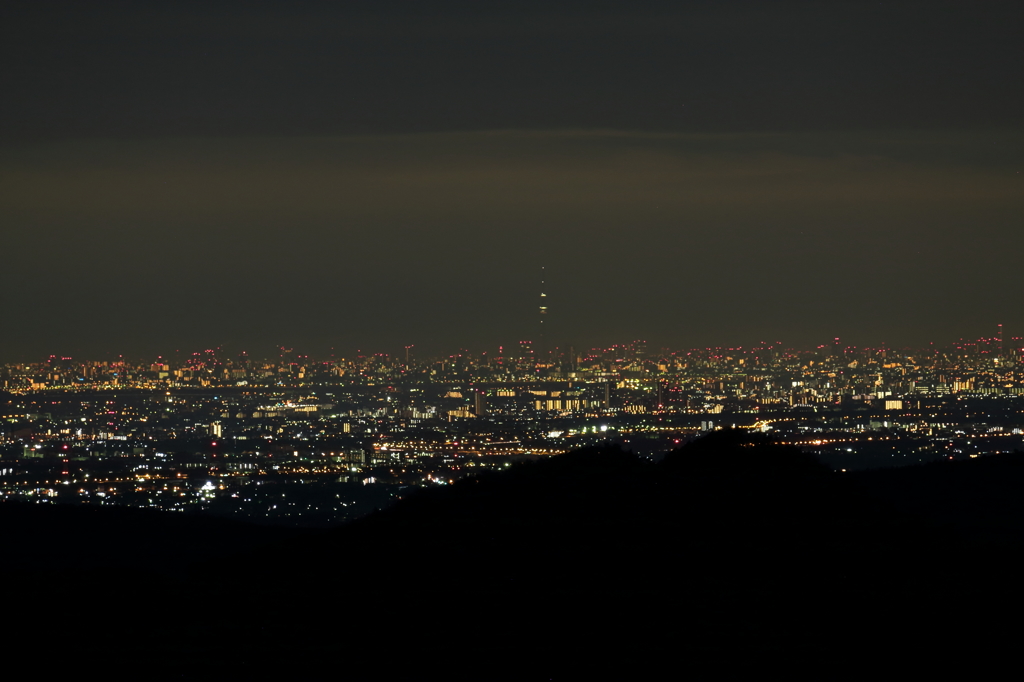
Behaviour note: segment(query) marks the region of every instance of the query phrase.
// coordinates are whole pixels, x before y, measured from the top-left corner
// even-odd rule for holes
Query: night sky
[[[5,3],[0,11],[0,331],[0,362],[41,359],[51,353],[87,358],[142,356],[218,346],[265,356],[278,344],[311,354],[400,351],[411,343],[423,352],[489,351],[536,336],[541,270],[546,267],[550,342],[580,347],[645,339],[653,346],[752,345],[764,340],[809,347],[838,337],[857,345],[901,345],[993,335],[999,322],[1010,336],[1024,336],[1021,256],[1024,252],[1024,2],[522,2],[189,3]]]

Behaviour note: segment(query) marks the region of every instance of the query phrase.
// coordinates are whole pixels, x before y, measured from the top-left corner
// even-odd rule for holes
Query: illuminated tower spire
[[[547,303],[547,295],[544,290],[546,277],[545,267],[542,266],[541,270],[540,291],[540,299],[538,311],[539,325],[539,337],[536,349],[535,362],[538,364],[547,364],[547,351],[545,335],[545,322],[548,310]]]
[[[545,283],[545,269],[542,265],[541,280],[541,287],[539,311],[540,333],[541,342],[543,342],[544,336],[544,324],[547,311],[546,299],[547,295],[544,293]]]

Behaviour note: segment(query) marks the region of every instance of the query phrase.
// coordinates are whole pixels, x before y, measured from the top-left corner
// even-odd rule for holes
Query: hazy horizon
[[[857,345],[916,345],[1004,333],[1024,336],[1024,316],[1011,257],[1024,246],[1022,67],[1016,30],[1024,11],[1018,3],[865,3],[693,3],[682,8],[651,1],[595,7],[567,3],[479,6],[457,2],[360,7],[123,5],[116,3],[46,6],[15,2],[0,10],[6,103],[0,114],[0,305],[5,313],[0,362],[48,355],[155,354],[220,345],[396,352],[410,343],[429,353],[488,349],[536,336],[541,267],[546,269],[549,343],[605,345],[643,338],[652,346],[750,345],[766,339],[813,346],[838,336]]]

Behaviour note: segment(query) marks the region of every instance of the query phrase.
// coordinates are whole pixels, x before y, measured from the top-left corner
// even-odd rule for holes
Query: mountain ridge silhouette
[[[944,649],[968,657],[1002,643],[1009,647],[1017,630],[975,627],[1023,604],[1019,580],[1021,536],[1005,532],[978,539],[976,532],[994,522],[979,511],[959,526],[936,512],[950,492],[917,493],[924,506],[901,505],[898,491],[966,480],[972,489],[1013,493],[1012,474],[1024,474],[1020,455],[854,475],[830,472],[817,461],[760,435],[730,431],[711,434],[670,453],[657,465],[611,444],[580,450],[414,493],[389,508],[336,529],[261,539],[254,545],[139,574],[137,569],[90,572],[78,584],[62,569],[15,575],[45,612],[66,614],[66,591],[101,593],[112,610],[69,645],[74,652],[102,651],[131,660],[161,658],[225,673],[241,669],[317,672],[323,666],[340,666],[355,679],[414,679],[430,673],[431,660],[446,660],[445,676],[484,679],[570,679],[613,671],[643,677],[685,660],[689,670],[793,667],[826,672],[855,652],[862,665],[886,659],[908,662],[935,648],[940,632],[956,632],[957,646]],[[127,627],[117,614],[133,613],[138,595],[179,606],[156,612],[144,631]],[[66,589],[50,595],[54,583]]]

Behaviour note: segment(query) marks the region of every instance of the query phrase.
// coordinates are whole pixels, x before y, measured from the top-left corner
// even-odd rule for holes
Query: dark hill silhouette
[[[902,507],[888,491],[911,488],[937,470],[921,468],[900,473],[907,478],[879,484],[880,471],[856,477],[830,473],[812,461],[763,437],[716,432],[652,464],[613,446],[590,448],[413,494],[392,508],[332,531],[290,536],[285,541],[167,571],[113,572],[117,580],[100,581],[101,595],[66,571],[13,576],[35,605],[40,629],[57,613],[69,618],[83,604],[102,604],[63,646],[66,652],[138,662],[167,659],[170,673],[201,669],[208,673],[277,673],[300,679],[326,670],[353,679],[433,678],[514,679],[648,678],[713,670],[723,676],[780,666],[792,674],[839,677],[860,663],[914,662],[920,672],[930,656],[965,657],[1015,646],[1016,629],[996,626],[1000,614],[1020,607],[1018,540],[1004,537],[977,542],[969,526],[953,527],[919,508]],[[968,462],[980,488],[1017,460]]]
[[[720,474],[742,476],[779,476],[823,474],[829,470],[813,455],[793,446],[779,445],[765,434],[734,429],[726,429],[713,432],[687,444],[666,456],[664,464],[667,469],[675,471],[687,471],[693,474]]]
[[[0,525],[3,529],[3,544],[6,556],[1,570],[8,572],[65,575],[69,572],[100,577],[107,571],[126,570],[170,573],[185,569],[212,557],[229,556],[250,547],[273,543],[297,534],[278,528],[240,523],[232,520],[119,506],[103,507],[9,502],[0,505]]]

